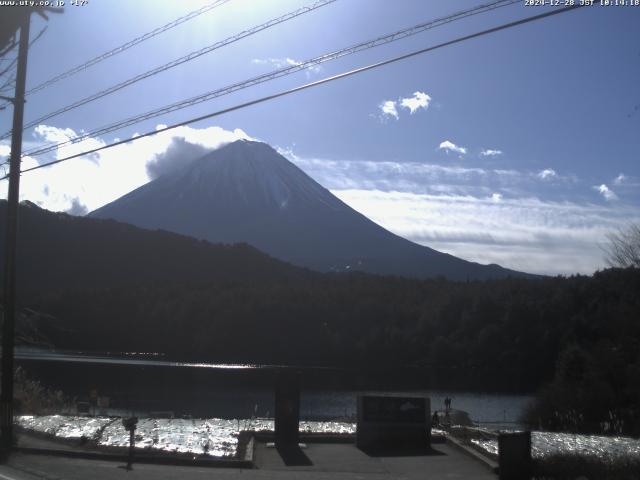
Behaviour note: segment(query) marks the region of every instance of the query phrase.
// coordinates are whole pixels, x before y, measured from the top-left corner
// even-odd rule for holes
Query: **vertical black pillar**
[[[20,36],[17,67],[15,94],[13,102],[13,125],[11,146],[7,214],[4,277],[4,315],[2,329],[2,376],[0,402],[0,415],[1,445],[3,453],[7,454],[11,450],[13,439],[13,391],[14,369],[14,337],[16,310],[16,262],[20,167],[22,151],[23,116],[29,37],[30,11],[21,7],[14,8],[23,8],[20,26]]]
[[[276,374],[275,387],[275,442],[277,447],[283,447],[287,446],[298,445],[299,437],[300,388],[300,376],[298,371],[284,370]]]

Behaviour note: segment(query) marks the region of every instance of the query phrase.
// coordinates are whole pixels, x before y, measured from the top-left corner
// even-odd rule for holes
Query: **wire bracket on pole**
[[[11,97],[5,96],[0,95],[0,99],[4,100],[11,103],[15,105],[17,100],[15,97]],[[23,98],[21,101],[23,104],[26,103],[27,100]],[[0,106],[0,110],[1,109],[7,108],[4,106]]]
[[[7,102],[6,104],[0,105],[0,110],[5,110],[7,105],[10,103],[14,105],[15,105],[15,98],[11,97],[3,96],[0,95],[0,99],[1,99]]]

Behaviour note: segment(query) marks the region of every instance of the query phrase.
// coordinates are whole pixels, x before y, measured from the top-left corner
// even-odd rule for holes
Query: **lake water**
[[[216,364],[169,361],[156,354],[140,354],[98,355],[79,352],[56,352],[37,350],[17,349],[16,360],[37,378],[46,379],[49,384],[82,401],[90,401],[92,391],[96,396],[109,397],[110,409],[101,409],[105,415],[127,415],[131,413],[144,417],[155,411],[172,412],[176,417],[217,418],[226,419],[260,417],[272,417],[274,409],[273,380],[282,369],[294,368],[300,371],[302,380],[301,418],[311,420],[354,419],[356,412],[356,400],[359,393],[377,391],[368,387],[383,385],[389,390],[421,395],[431,398],[431,410],[444,409],[444,397],[452,397],[452,408],[466,411],[475,423],[488,426],[516,425],[526,405],[532,400],[532,396],[414,388],[420,382],[422,372],[416,371],[406,383],[397,383],[398,372],[365,376],[345,369]]]
[[[429,390],[409,390],[406,394],[425,396],[431,398],[431,410],[444,410],[444,400],[447,396],[452,399],[452,408],[468,412],[474,423],[484,426],[515,426],[519,425],[521,415],[528,404],[533,400],[533,396],[523,395],[513,395],[486,393],[460,392]],[[301,417],[306,418],[345,418],[356,417],[357,395],[362,391],[330,392],[303,392],[301,400]],[[377,393],[368,389],[366,393]]]

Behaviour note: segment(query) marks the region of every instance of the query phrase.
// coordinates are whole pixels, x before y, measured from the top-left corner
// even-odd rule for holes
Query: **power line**
[[[267,29],[332,3],[337,0],[317,0],[316,2],[285,14],[220,41],[193,52],[160,66],[135,76],[101,91],[84,98],[50,113],[44,115],[24,125],[24,129],[33,127],[49,119],[111,94],[152,76],[200,57],[201,56]],[[9,137],[11,133],[10,131],[0,136],[0,140]]]
[[[85,70],[98,63],[104,60],[120,53],[130,48],[177,26],[226,3],[231,0],[216,0],[198,9],[176,19],[164,25],[131,40],[109,51],[103,53],[83,63],[47,80],[44,82],[28,90],[25,95],[29,95],[49,87],[54,84],[79,72]]]
[[[185,108],[216,98],[233,93],[239,90],[289,75],[325,62],[405,38],[453,21],[519,2],[519,0],[499,0],[488,4],[479,6],[444,17],[424,23],[351,46],[346,48],[286,67],[194,97],[147,112],[112,124],[59,143],[33,149],[23,154],[32,156],[50,152],[61,146],[78,142],[88,138],[105,134],[158,116]]]
[[[253,86],[296,73],[303,70],[323,63],[412,36],[427,30],[458,20],[519,2],[521,0],[498,0],[420,24],[369,40],[326,54],[282,68],[184,100],[117,122],[83,134],[63,142],[33,149],[23,154],[31,156],[39,155],[55,150],[59,147],[79,142],[88,138],[99,136],[168,113],[179,110]]]
[[[9,53],[12,49],[16,47],[18,44],[15,40],[9,40],[9,43],[0,49],[0,57],[4,56],[4,55]]]
[[[7,77],[6,82],[1,85],[0,86],[0,92],[4,93],[4,92],[8,90],[14,85],[16,76],[15,74],[12,74]],[[5,108],[3,105],[0,109],[1,110]]]
[[[47,167],[86,155],[151,136],[183,126],[198,122],[281,97],[337,80],[407,59],[448,46],[507,29],[584,7],[584,5],[573,5],[536,15],[471,34],[429,47],[398,56],[379,62],[345,72],[297,87],[266,96],[211,113],[197,117],[139,135],[135,137],[123,140],[62,158],[49,163],[22,170],[21,174]],[[8,177],[4,176],[0,181]]]
[[[151,31],[135,38],[113,49],[95,57],[86,62],[56,76],[28,90],[27,95],[34,93],[50,86],[55,83],[90,67],[106,59],[123,52],[130,48],[188,21],[220,6],[231,0],[216,0],[198,9],[193,11]]]
[[[0,73],[0,77],[4,76],[10,70],[15,66],[18,60],[17,56],[12,59],[6,59],[9,63]],[[34,44],[34,43],[42,37],[48,27],[44,26],[36,36],[29,43],[30,49]],[[0,105],[0,110],[1,110],[9,103]],[[0,87],[0,92],[4,87],[4,86]]]
[[[0,77],[3,76],[13,68],[17,62],[17,57],[13,59],[8,63],[8,65],[1,71],[0,72]]]

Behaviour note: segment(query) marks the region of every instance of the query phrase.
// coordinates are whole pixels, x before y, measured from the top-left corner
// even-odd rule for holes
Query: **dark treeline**
[[[246,246],[218,246],[168,233],[146,231],[114,222],[52,214],[32,206],[21,208],[21,305],[50,314],[38,325],[40,333],[60,349],[161,352],[173,358],[214,361],[346,366],[360,368],[428,367],[444,373],[460,388],[471,388],[470,379],[501,390],[543,391],[537,408],[529,418],[549,428],[594,431],[639,432],[632,418],[640,418],[640,269],[610,269],[591,276],[459,282],[437,279],[424,281],[359,274],[320,274],[289,266]]]
[[[507,389],[533,390],[553,378],[557,358],[564,349],[578,347],[593,356],[595,364],[606,359],[608,367],[618,363],[617,376],[625,377],[625,367],[639,363],[640,339],[640,272],[631,270],[608,270],[589,277],[551,278],[532,281],[511,279],[483,282],[456,283],[443,280],[420,281],[355,274],[334,274],[293,281],[215,282],[201,285],[70,290],[40,295],[32,300],[32,307],[49,313],[61,320],[48,334],[59,347],[88,350],[164,352],[172,357],[242,362],[382,366],[428,366],[446,370],[499,376],[498,386]],[[64,326],[64,335],[55,335],[58,328]]]

